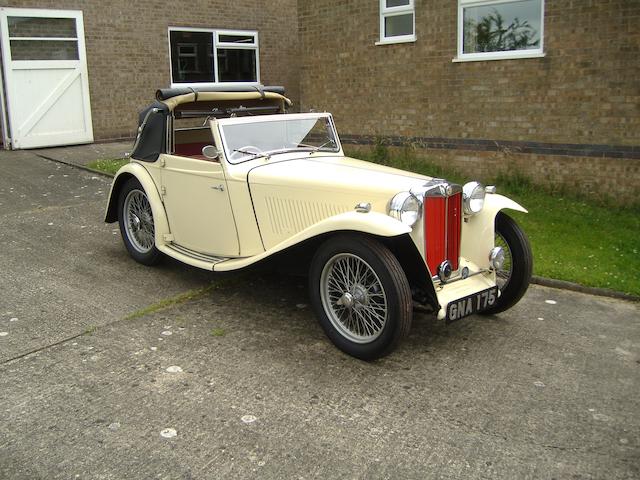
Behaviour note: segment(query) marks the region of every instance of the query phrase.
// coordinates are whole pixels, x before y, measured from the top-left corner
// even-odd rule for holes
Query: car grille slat
[[[427,196],[424,200],[424,220],[426,261],[432,275],[438,275],[438,268],[444,260],[449,260],[454,271],[459,268],[459,264],[462,211],[462,192],[457,192],[449,196]]]

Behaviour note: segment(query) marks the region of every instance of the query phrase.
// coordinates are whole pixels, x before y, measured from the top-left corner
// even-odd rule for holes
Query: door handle
[[[217,190],[223,192],[225,190],[223,185],[222,184],[220,185],[210,187],[215,190]]]

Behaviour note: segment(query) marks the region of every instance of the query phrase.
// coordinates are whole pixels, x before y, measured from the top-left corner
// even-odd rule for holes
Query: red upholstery
[[[193,157],[202,156],[202,148],[205,146],[211,144],[206,142],[200,143],[193,143],[177,144],[175,147],[175,155]]]

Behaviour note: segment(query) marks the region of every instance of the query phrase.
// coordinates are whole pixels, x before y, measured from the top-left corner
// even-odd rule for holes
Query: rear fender
[[[105,214],[105,223],[113,223],[118,221],[118,200],[123,186],[130,178],[135,177],[141,184],[149,200],[151,206],[154,219],[155,234],[156,246],[165,244],[164,235],[170,233],[168,222],[162,199],[151,176],[144,167],[137,163],[132,162],[125,165],[119,169],[113,181],[109,197]]]

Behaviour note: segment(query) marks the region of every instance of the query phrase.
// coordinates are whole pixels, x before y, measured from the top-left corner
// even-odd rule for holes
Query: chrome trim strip
[[[448,260],[449,254],[448,256],[449,250],[448,236],[449,216],[449,196],[445,196],[444,216],[445,220],[444,231],[444,242],[445,250],[444,254],[445,260]]]
[[[165,246],[177,252],[195,259],[207,262],[214,263],[218,263],[229,259],[226,257],[218,257],[210,255],[199,253],[174,243],[172,243]]]

